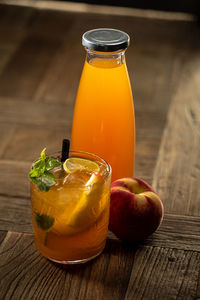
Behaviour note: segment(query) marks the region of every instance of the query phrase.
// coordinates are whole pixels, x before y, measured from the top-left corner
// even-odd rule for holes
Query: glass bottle
[[[135,126],[134,107],[131,87],[125,59],[125,51],[129,44],[129,36],[124,32],[118,30],[105,28],[90,30],[84,34],[82,38],[82,43],[86,50],[86,58],[80,81],[74,110],[72,130],[72,150],[78,150],[90,152],[102,157],[112,166],[112,181],[125,177],[132,177],[134,173],[135,132]]]

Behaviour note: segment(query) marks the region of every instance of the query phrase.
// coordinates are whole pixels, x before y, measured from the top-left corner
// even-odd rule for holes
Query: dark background
[[[109,5],[118,6],[129,7],[147,9],[162,10],[167,11],[184,12],[193,13],[199,15],[200,13],[200,0],[180,0],[162,1],[158,0],[148,1],[142,0],[138,1],[130,0],[98,0],[75,0],[72,2],[82,2],[92,4],[96,4]],[[64,0],[62,0],[66,2],[68,1]]]

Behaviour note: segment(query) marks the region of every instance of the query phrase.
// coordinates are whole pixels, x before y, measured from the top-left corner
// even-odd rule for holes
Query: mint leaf
[[[60,163],[59,161],[55,159],[50,157],[46,157],[45,162],[46,169],[47,171],[52,170],[52,169],[61,165],[61,161]]]
[[[45,192],[49,191],[49,190],[51,187],[52,186],[56,183],[56,181],[53,174],[47,171],[44,172],[46,173],[44,173],[40,176],[31,178],[32,182],[37,185],[37,186],[41,191]]]
[[[35,220],[38,226],[39,227],[44,230],[47,231],[53,226],[54,222],[54,218],[51,216],[49,216],[45,214],[40,214],[36,212],[34,212],[34,214]]]
[[[45,160],[42,160],[41,158],[33,164],[33,169],[29,172],[29,176],[30,178],[33,177],[37,177],[41,175],[45,172]]]
[[[44,148],[41,153],[41,159],[45,160],[46,156],[45,154],[46,148]]]
[[[39,160],[34,163],[33,166],[34,169],[40,170],[42,170],[40,171],[45,170],[45,159],[42,159],[40,156]]]
[[[45,192],[49,191],[49,190],[56,182],[54,175],[51,173],[49,171],[61,165],[61,162],[53,158],[49,157],[45,155],[46,147],[41,153],[41,155],[39,159],[33,164],[33,168],[32,169],[29,173],[29,177],[32,182],[42,191]]]

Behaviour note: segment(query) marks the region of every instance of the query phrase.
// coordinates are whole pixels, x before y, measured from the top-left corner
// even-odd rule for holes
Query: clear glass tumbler
[[[87,169],[82,168],[67,172],[63,169],[62,165],[56,168],[51,171],[56,179],[56,184],[47,192],[40,191],[37,186],[31,182],[30,186],[32,209],[32,217],[35,245],[42,255],[56,262],[67,264],[84,263],[96,257],[102,252],[105,246],[108,228],[109,214],[109,208],[111,173],[111,169],[108,163],[100,157],[89,153],[77,151],[70,151],[69,158],[83,159],[86,161]],[[95,163],[96,170],[90,169],[90,162]],[[60,155],[58,153],[51,156],[59,159]]]

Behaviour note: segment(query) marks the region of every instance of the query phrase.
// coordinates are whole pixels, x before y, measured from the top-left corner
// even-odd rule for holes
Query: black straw
[[[62,146],[61,162],[63,163],[69,156],[70,140],[66,139],[63,139]]]

